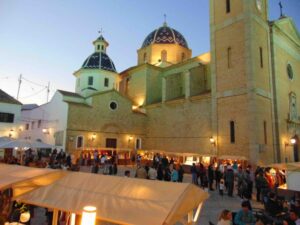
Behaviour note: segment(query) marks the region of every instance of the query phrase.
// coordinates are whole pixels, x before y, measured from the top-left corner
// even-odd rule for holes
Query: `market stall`
[[[120,224],[142,224],[146,225],[167,224],[173,224],[184,219],[187,214],[189,222],[197,220],[203,202],[208,198],[208,194],[193,184],[183,183],[176,183],[146,180],[131,178],[99,175],[77,172],[79,173],[70,173],[61,179],[49,185],[17,197],[16,199],[21,202],[42,207],[49,208],[54,210],[54,221],[60,211],[82,215],[82,209],[86,206],[92,206],[96,208],[96,217],[98,220]],[[197,212],[193,216],[193,210]]]

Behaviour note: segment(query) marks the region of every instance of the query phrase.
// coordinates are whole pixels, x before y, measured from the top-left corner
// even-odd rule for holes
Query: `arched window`
[[[143,62],[146,63],[147,61],[147,53],[144,53],[143,58]]]
[[[166,62],[167,60],[167,52],[168,51],[165,50],[161,51],[161,60],[162,62]]]
[[[296,94],[293,92],[292,91],[289,95],[289,116],[291,121],[296,121],[298,120],[297,111],[297,107]]]
[[[82,148],[83,146],[83,136],[77,136],[76,141],[76,148]]]

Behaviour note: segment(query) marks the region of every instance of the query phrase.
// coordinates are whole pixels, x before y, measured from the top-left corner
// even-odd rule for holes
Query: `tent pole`
[[[57,225],[58,217],[58,210],[56,209],[53,210],[52,225]]]

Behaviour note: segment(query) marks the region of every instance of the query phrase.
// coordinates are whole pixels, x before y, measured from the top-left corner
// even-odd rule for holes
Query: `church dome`
[[[151,44],[178,44],[186,48],[188,48],[188,45],[184,37],[181,33],[170,27],[165,23],[163,23],[165,24],[161,27],[151,32],[145,39],[142,45],[142,48],[149,46]]]
[[[117,72],[115,66],[113,62],[110,58],[105,52],[101,51],[100,52],[96,52],[89,56],[84,62],[82,66],[83,69],[101,69],[113,72]]]

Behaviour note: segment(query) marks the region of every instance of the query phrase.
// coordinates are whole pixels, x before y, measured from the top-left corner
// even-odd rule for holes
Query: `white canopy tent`
[[[59,211],[69,212],[81,214],[83,207],[88,205],[97,207],[97,219],[103,221],[120,224],[126,224],[161,225],[174,224],[178,221],[180,221],[187,215],[189,222],[196,220],[200,212],[203,201],[207,199],[209,195],[197,186],[187,183],[179,183],[156,181],[122,177],[100,175],[77,172],[78,173],[71,172],[61,179],[49,185],[35,190],[18,197],[17,200],[29,204],[54,209],[54,220],[55,222]],[[193,216],[193,209],[197,209],[196,215]]]
[[[15,140],[8,140],[1,143],[0,144],[0,148],[52,148],[55,146],[41,142],[29,140],[27,139],[17,139]]]

